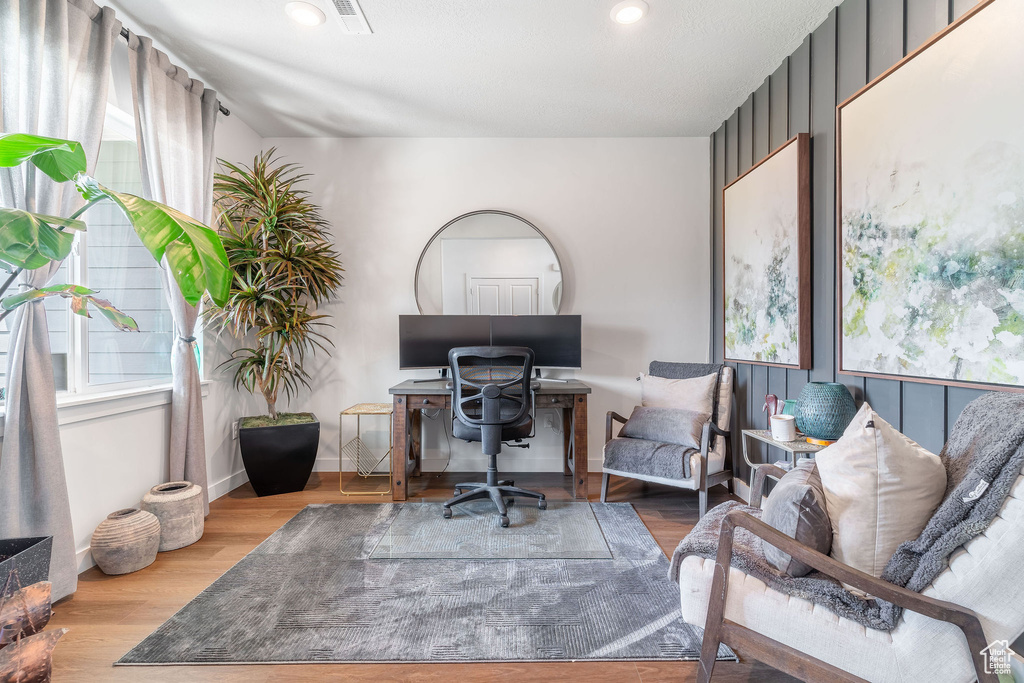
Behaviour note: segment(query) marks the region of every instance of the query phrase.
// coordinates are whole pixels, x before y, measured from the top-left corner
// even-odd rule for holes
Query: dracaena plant
[[[296,164],[278,162],[272,149],[255,157],[251,167],[220,161],[227,172],[215,175],[215,201],[220,213],[219,229],[233,275],[226,303],[207,309],[206,318],[245,342],[243,347],[235,350],[225,365],[233,368],[235,386],[264,397],[271,420],[278,420],[277,403],[281,390],[289,400],[303,386],[309,388],[310,375],[303,366],[307,354],[318,349],[328,354],[331,342],[321,331],[327,316],[317,312],[318,306],[332,299],[342,283],[343,268],[329,236],[329,226],[300,184],[308,178]]]
[[[93,204],[112,201],[128,219],[143,244],[158,263],[166,257],[168,266],[186,301],[195,306],[207,293],[213,302],[226,302],[231,276],[227,256],[217,233],[197,220],[163,204],[106,188],[86,174],[86,158],[80,142],[22,134],[2,134],[0,138],[0,167],[13,167],[26,163],[31,164],[54,182],[73,182],[86,201],[83,207],[66,218],[35,213],[33,204],[36,173],[26,174],[28,210],[0,206],[0,267],[9,273],[0,286],[0,320],[28,302],[58,296],[69,300],[75,313],[90,318],[90,308],[96,310],[119,330],[138,331],[137,322],[90,289],[75,284],[58,284],[5,296],[21,272],[40,268],[65,259],[72,249],[75,232],[86,230],[86,222],[80,218]]]

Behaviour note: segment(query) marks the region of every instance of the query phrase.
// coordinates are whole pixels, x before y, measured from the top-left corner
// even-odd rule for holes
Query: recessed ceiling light
[[[296,1],[286,3],[285,10],[291,19],[300,24],[306,26],[316,26],[322,24],[326,21],[326,16],[323,11],[314,5],[308,2]]]
[[[618,23],[623,24],[631,24],[635,23],[644,17],[647,13],[649,8],[647,4],[644,0],[624,0],[613,7],[610,14],[611,18]]]

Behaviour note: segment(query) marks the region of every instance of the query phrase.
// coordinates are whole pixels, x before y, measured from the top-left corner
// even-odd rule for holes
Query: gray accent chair
[[[730,424],[732,413],[734,369],[720,364],[680,363],[652,361],[649,370],[649,375],[671,379],[688,379],[718,372],[719,376],[712,418],[703,426],[699,450],[676,445],[612,435],[615,421],[625,425],[626,418],[612,411],[607,412],[601,502],[606,502],[610,476],[615,475],[698,491],[700,518],[707,512],[707,488],[723,483],[732,492],[732,471],[725,466],[731,462]],[[685,475],[684,459],[689,459],[689,476]]]

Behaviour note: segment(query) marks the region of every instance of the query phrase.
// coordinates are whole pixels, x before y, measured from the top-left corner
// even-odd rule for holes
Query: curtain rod
[[[218,108],[221,114],[225,116],[230,116],[230,111],[218,102]],[[128,41],[130,33],[128,29],[123,27],[120,30],[120,35]]]

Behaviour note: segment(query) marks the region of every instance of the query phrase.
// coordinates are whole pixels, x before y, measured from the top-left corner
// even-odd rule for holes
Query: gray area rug
[[[509,528],[500,528],[493,503],[488,499],[454,506],[452,519],[444,519],[439,506],[426,504],[404,505],[369,557],[373,559],[399,558],[470,559],[612,559],[612,555],[591,506],[587,503],[549,501],[547,510],[539,510],[535,502],[523,500],[508,508]]]
[[[669,562],[629,503],[591,505],[613,557],[609,559],[373,559],[369,556],[404,508],[422,506],[425,513],[442,514],[438,503],[312,505],[304,509],[120,660],[116,664],[172,664],[627,660],[691,660],[699,658],[702,631],[680,621],[678,588],[667,576]],[[724,644],[719,651],[720,659],[736,659]],[[493,525],[487,533],[508,531]]]

